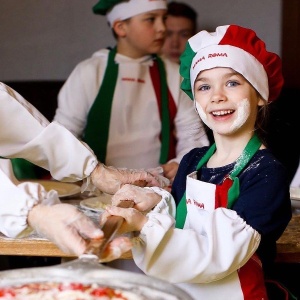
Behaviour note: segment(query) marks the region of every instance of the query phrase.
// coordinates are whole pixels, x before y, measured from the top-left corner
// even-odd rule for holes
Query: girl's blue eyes
[[[230,86],[235,86],[239,85],[239,83],[235,81],[229,81],[227,85]]]
[[[207,85],[203,86],[200,86],[198,90],[203,91],[208,90],[211,88]]]
[[[228,81],[226,84],[227,87],[234,87],[239,85],[241,84],[236,81]],[[201,91],[206,91],[210,89],[212,87],[209,85],[202,85],[198,87],[198,90]]]

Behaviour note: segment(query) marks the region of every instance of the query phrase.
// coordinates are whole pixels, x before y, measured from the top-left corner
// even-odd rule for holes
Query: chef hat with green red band
[[[185,51],[181,56],[180,73],[183,78],[181,89],[186,92],[192,100],[194,96],[193,86],[196,78],[201,71],[217,67],[226,67],[231,68],[243,75],[258,92],[266,102],[272,102],[278,97],[282,88],[284,81],[282,73],[282,63],[280,58],[277,54],[267,51],[265,44],[256,34],[253,30],[235,25],[227,25],[217,27],[215,32],[208,32],[204,30],[195,35],[188,40]]]
[[[124,20],[139,14],[148,12],[153,10],[162,9],[167,10],[167,0],[100,0],[97,4],[93,6],[93,11],[95,14],[106,15],[111,28],[116,20]]]

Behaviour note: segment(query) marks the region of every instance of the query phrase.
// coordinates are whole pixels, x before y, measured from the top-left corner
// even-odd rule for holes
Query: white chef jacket
[[[17,157],[24,158],[50,171],[52,176],[55,180],[74,182],[88,177],[94,169],[98,162],[96,157],[88,147],[62,126],[55,122],[50,123],[43,115],[14,90],[0,82],[0,99],[1,103],[0,114],[0,156],[5,157],[13,158]],[[27,216],[30,209],[37,203],[51,204],[59,202],[57,192],[53,191],[47,192],[40,184],[34,183],[19,183],[13,174],[10,160],[6,159],[0,159],[0,231],[4,234],[10,237],[15,237],[27,227]]]
[[[151,56],[134,59],[116,53],[116,60],[119,64],[118,78],[113,98],[106,158],[105,164],[117,167],[139,168],[153,168],[159,165],[161,142],[159,138],[161,131],[161,122],[154,88],[150,77],[149,68],[153,63]],[[60,91],[58,98],[58,107],[54,120],[62,124],[78,137],[82,138],[88,114],[100,89],[108,58],[108,49],[101,49],[90,58],[79,63],[75,68]],[[196,147],[201,147],[209,144],[203,125],[193,107],[193,103],[184,92],[180,90],[181,78],[179,72],[178,65],[168,60],[164,60],[167,77],[167,83],[177,108],[175,120],[175,134],[177,139],[176,156],[173,160],[179,163],[184,154]]]
[[[134,260],[138,267],[142,269],[147,275],[151,275],[178,285],[189,293],[195,300],[204,299],[222,300],[226,299],[235,300],[243,299],[239,282],[237,270],[246,263],[255,252],[260,242],[260,234],[250,226],[232,210],[225,208],[218,208],[210,212],[203,210],[203,216],[195,218],[188,213],[185,224],[190,224],[182,230],[174,228],[175,218],[174,199],[168,192],[155,187],[150,188],[162,195],[162,201],[147,215],[149,219],[143,227],[139,236],[135,241],[132,251]]]

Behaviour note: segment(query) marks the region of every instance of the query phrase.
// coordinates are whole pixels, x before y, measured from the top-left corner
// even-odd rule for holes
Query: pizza
[[[62,283],[54,282],[37,282],[33,283],[28,283],[12,286],[0,287],[0,299],[4,299],[8,300],[12,299],[23,300],[112,300],[143,300],[140,296],[130,291],[117,289],[110,287],[102,286],[96,283],[87,284],[72,282],[66,282]]]

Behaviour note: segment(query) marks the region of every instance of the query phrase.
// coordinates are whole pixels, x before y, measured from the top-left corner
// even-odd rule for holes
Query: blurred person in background
[[[180,63],[179,59],[185,48],[187,40],[196,33],[197,29],[197,13],[192,7],[185,3],[181,2],[171,1],[168,5],[168,12],[166,22],[166,26],[167,30],[165,42],[162,49],[162,53],[164,56],[177,63]]]

